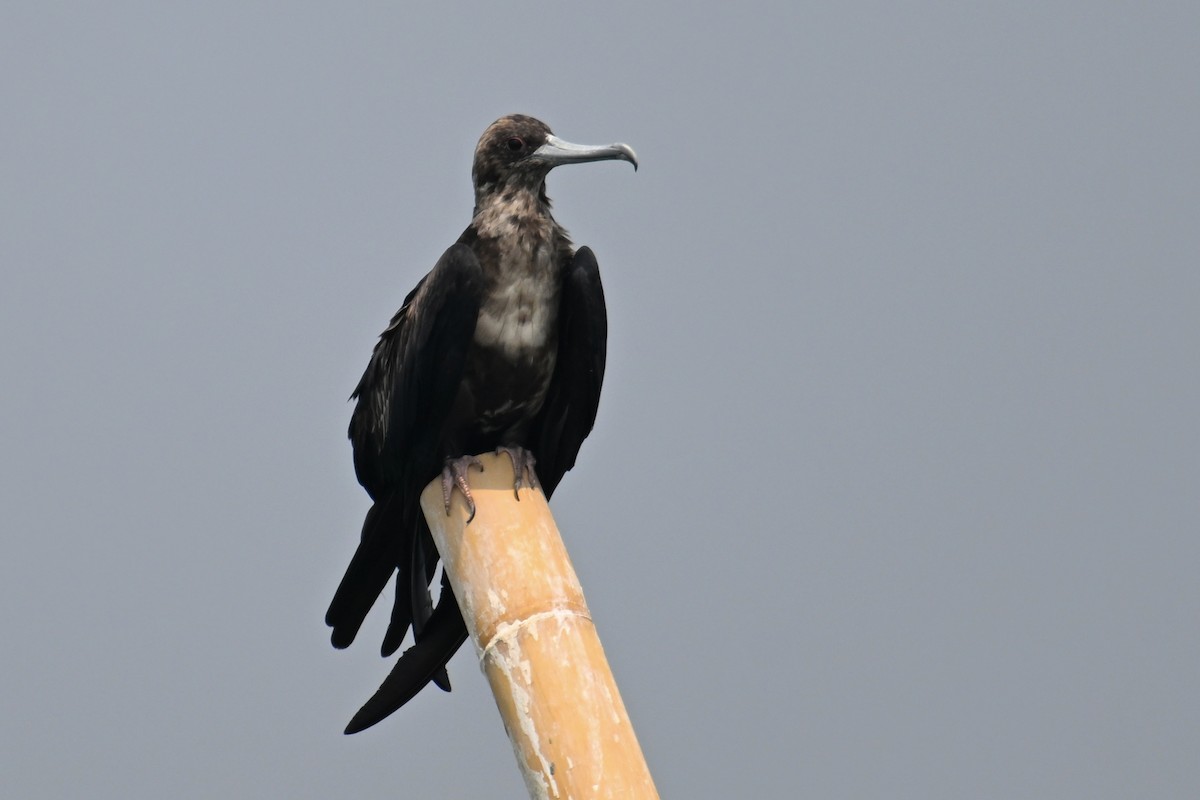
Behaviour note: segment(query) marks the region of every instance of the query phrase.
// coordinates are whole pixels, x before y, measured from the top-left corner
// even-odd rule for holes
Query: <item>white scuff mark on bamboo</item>
[[[512,744],[527,785],[540,799],[559,795],[558,786],[549,761],[543,753],[541,743],[532,713],[532,696],[526,687],[529,682],[529,661],[522,657],[520,643],[514,639],[503,643],[503,647],[494,649],[489,647],[491,657],[512,697],[519,733],[512,736]],[[528,753],[536,757],[540,770],[532,768],[522,755],[523,751],[517,736],[528,742]],[[520,670],[522,679],[518,679],[514,674],[514,666]]]
[[[490,640],[482,646],[479,654],[481,661],[487,658],[488,654],[499,644],[507,642],[515,642],[519,634],[524,630],[536,641],[538,637],[539,622],[546,619],[553,619],[559,622],[558,629],[561,634],[575,618],[590,621],[590,616],[580,610],[559,608],[546,611],[537,612],[517,621],[500,623],[496,628]]]
[[[619,710],[619,705],[613,695],[611,688],[607,685],[603,685],[606,703],[611,710],[611,715],[612,722],[616,725],[624,724]]]
[[[489,588],[487,594],[488,603],[492,609],[497,615],[502,614],[507,610],[504,602],[504,598],[493,588]]]

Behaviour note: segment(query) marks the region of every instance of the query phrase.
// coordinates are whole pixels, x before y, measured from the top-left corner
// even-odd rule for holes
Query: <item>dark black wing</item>
[[[360,543],[325,615],[335,647],[346,647],[353,641],[366,615],[395,569],[402,571],[397,584],[397,609],[393,611],[393,625],[401,629],[400,639],[413,617],[412,597],[428,596],[429,569],[413,551],[420,532],[419,493],[439,472],[443,457],[440,439],[462,375],[466,354],[474,335],[483,282],[479,261],[468,247],[457,244],[448,249],[431,272],[411,292],[374,349],[371,360],[353,395],[358,400],[349,429],[358,479],[375,501],[366,518]],[[427,604],[417,613],[429,614]]]
[[[605,367],[607,330],[606,306],[597,262],[590,248],[581,247],[565,267],[559,313],[559,343],[555,372],[543,407],[534,425],[530,447],[537,459],[536,473],[547,497],[551,495],[565,473],[573,467],[582,443],[592,429],[597,412]]]

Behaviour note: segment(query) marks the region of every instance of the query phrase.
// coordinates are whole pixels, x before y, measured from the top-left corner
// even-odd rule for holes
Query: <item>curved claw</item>
[[[476,456],[462,456],[458,458],[447,458],[441,475],[442,493],[446,514],[449,515],[453,490],[456,486],[464,496],[469,513],[466,523],[469,524],[475,516],[476,508],[468,481],[468,472],[471,467],[476,467],[481,473],[485,468]]]
[[[536,458],[529,450],[519,446],[501,446],[496,449],[496,453],[508,455],[513,465],[514,477],[514,495],[519,502],[519,489],[524,485],[542,492],[542,488],[535,472]]]

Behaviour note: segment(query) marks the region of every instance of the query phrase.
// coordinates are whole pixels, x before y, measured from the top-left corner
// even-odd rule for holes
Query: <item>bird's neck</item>
[[[549,270],[564,250],[571,247],[566,231],[552,218],[548,201],[543,194],[526,189],[506,189],[483,195],[478,199],[472,226],[478,238],[480,248],[492,252],[493,258],[483,260],[486,273],[490,265],[495,271],[489,278],[504,280],[506,275],[513,277],[526,272],[543,273]]]
[[[534,229],[555,226],[543,184],[538,189],[522,186],[483,187],[477,188],[474,215],[475,226],[480,236],[488,238],[499,238],[512,234],[517,226]]]

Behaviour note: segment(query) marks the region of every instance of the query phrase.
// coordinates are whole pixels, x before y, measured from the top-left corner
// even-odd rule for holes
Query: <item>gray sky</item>
[[[610,309],[609,369],[597,427],[553,503],[659,789],[665,797],[978,798],[1190,797],[1200,795],[1200,424],[1200,154],[1200,12],[1195,3],[1007,3],[988,11],[957,3],[648,4],[327,5],[8,3],[0,14],[0,376],[0,496],[5,524],[0,565],[0,796],[25,798],[524,797],[493,702],[468,647],[452,663],[453,694],[428,691],[382,725],[352,738],[339,731],[391,666],[377,655],[387,615],[379,608],[352,649],[333,651],[322,619],[369,504],[351,470],[347,400],[376,339],[407,291],[470,220],[470,153],[483,127],[505,112],[533,113],[570,141],[633,144],[643,169],[603,163],[557,170],[548,182],[559,220],[599,255]]]

